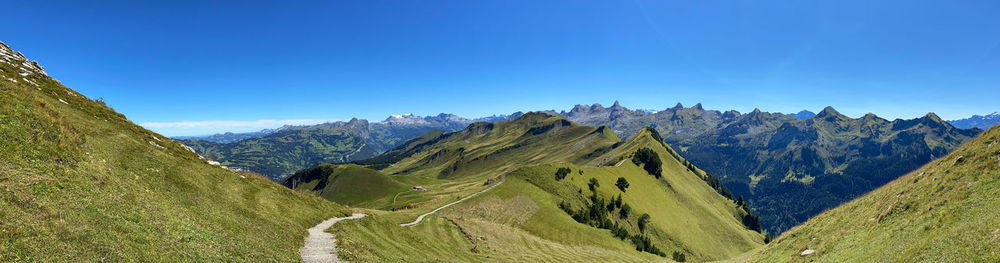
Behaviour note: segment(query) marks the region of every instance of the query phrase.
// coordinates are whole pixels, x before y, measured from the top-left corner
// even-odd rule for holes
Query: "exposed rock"
[[[807,256],[812,254],[816,252],[815,250],[810,249],[806,249],[800,253],[800,256]]]

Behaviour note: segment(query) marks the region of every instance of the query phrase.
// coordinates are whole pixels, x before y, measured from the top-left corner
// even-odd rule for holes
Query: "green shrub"
[[[557,173],[556,171],[555,176],[556,180],[561,180],[565,178],[570,172],[571,174],[571,169],[569,168],[561,167],[563,168],[558,168]]]
[[[632,161],[634,164],[639,165],[641,164],[648,174],[655,176],[658,180],[662,175],[662,162],[659,157],[657,153],[651,149],[647,148],[642,148],[637,151],[633,154]]]
[[[619,177],[615,185],[617,187],[624,193],[629,186],[629,185],[628,181],[623,177]]]
[[[677,251],[674,251],[672,254],[672,259],[675,261],[680,262],[684,262],[686,261],[685,254],[681,253]]]

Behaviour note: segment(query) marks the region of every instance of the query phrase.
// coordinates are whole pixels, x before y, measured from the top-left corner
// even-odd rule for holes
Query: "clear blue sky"
[[[1000,111],[1000,1],[462,1],[401,1],[157,1],[58,1],[4,1],[4,27],[0,27],[0,39],[45,66],[51,75],[91,98],[102,97],[130,119],[169,136],[252,130],[280,124],[357,117],[378,120],[397,113],[428,115],[446,112],[471,117],[531,110],[568,109],[577,104],[620,102],[628,108],[664,109],[682,101],[687,106],[701,101],[706,108],[790,112],[806,109],[817,111],[829,105],[854,118],[870,111],[887,118],[914,118],[932,111],[947,119]]]

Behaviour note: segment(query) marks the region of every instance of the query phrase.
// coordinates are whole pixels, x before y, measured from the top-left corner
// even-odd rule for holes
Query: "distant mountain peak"
[[[672,108],[671,109],[675,110],[679,110],[684,108],[684,106],[679,102]]]
[[[696,104],[691,108],[701,111],[705,110],[704,109],[701,103],[700,102]]]
[[[390,115],[387,119],[387,120],[394,119],[403,119],[413,117],[414,115],[410,113],[405,113],[407,114],[390,114]]]
[[[618,101],[617,100],[613,103],[612,107],[608,108],[610,110],[614,112],[623,112],[628,111],[628,109],[620,105]]]
[[[938,115],[932,112],[928,112],[923,118],[931,120],[935,122],[942,123],[946,122],[945,121],[941,119]]]
[[[847,118],[836,110],[831,106],[826,106],[822,111],[817,114],[816,114],[815,118],[823,119],[836,118]]]
[[[797,119],[802,120],[814,117],[817,114],[807,110],[802,110],[797,113],[793,114],[790,114],[790,116],[794,117]]]

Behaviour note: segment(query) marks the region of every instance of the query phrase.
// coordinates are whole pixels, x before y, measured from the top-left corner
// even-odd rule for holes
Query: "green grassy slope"
[[[342,165],[325,164],[300,171],[284,182],[285,186],[300,192],[314,194],[329,200],[339,203],[357,207],[383,208],[391,203],[394,195],[409,190],[408,186],[375,170],[352,164]]]
[[[415,152],[382,170],[388,174],[403,174],[448,179],[460,179],[494,177],[503,171],[510,171],[524,165],[539,164],[553,162],[582,162],[607,151],[620,140],[609,129],[577,125],[563,118],[540,113],[528,113],[514,120],[499,122],[488,122],[474,123],[464,130],[443,135],[432,144],[424,147],[419,152]]]
[[[99,101],[93,101],[35,70],[22,70],[20,58],[9,60],[0,57],[0,219],[0,262],[50,262],[137,261],[167,262],[188,261],[270,261],[296,262],[307,228],[324,219],[349,212],[345,208],[317,198],[296,193],[261,177],[233,172],[208,163],[176,142],[137,126]],[[1,44],[2,53],[12,53]]]
[[[994,127],[949,154],[930,163],[884,186],[841,206],[825,212],[786,232],[750,260],[757,262],[803,262],[808,261],[831,262],[991,262],[1000,261],[1000,247],[996,246],[1000,238],[1000,213],[997,209],[1000,203],[1000,128]],[[802,257],[801,253],[807,249],[816,251],[811,255]]]
[[[505,183],[489,192],[432,215],[415,227],[402,228],[397,224],[411,221],[417,212],[404,210],[395,212],[372,211],[372,217],[335,225],[332,231],[338,234],[341,254],[346,258],[367,262],[416,261],[439,262],[519,262],[530,261],[553,262],[640,262],[667,261],[671,252],[676,251],[686,254],[688,261],[726,259],[761,246],[763,238],[759,233],[746,229],[739,220],[745,212],[728,199],[721,196],[700,177],[697,169],[693,172],[678,158],[670,154],[664,144],[656,141],[651,133],[642,132],[638,136],[614,149],[602,150],[605,156],[591,156],[591,160],[624,159],[639,148],[650,148],[660,153],[664,171],[662,179],[657,179],[638,166],[627,160],[619,166],[592,167],[584,164],[601,162],[570,158],[566,160],[577,160],[579,164],[545,164],[520,168],[510,173]],[[638,234],[637,221],[641,213],[651,214],[651,223],[647,232],[654,244],[668,253],[667,258],[637,251],[630,241],[615,238],[610,231],[579,223],[558,207],[561,202],[567,202],[578,208],[584,206],[590,193],[586,184],[590,178],[596,178],[601,186],[597,188],[598,195],[605,199],[615,197],[622,192],[613,185],[619,176],[626,178],[631,184],[622,197],[634,209],[626,221],[617,219],[618,210],[613,210],[611,216],[631,233]],[[559,168],[569,168],[573,171],[562,181],[555,180],[554,173]],[[447,201],[458,200],[459,194],[443,199]]]

